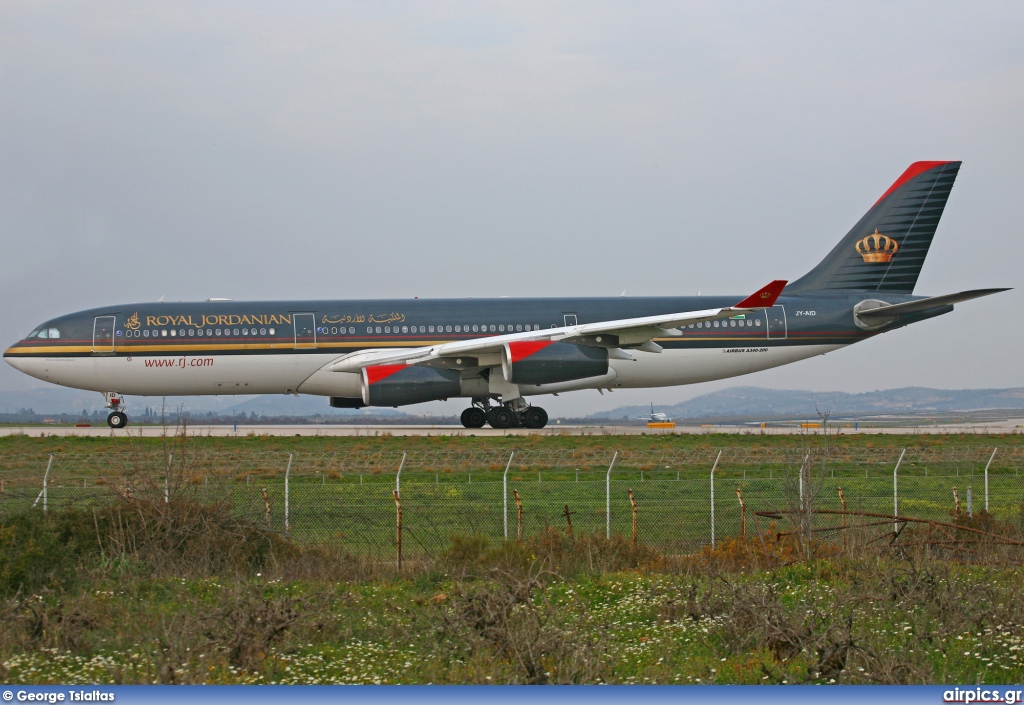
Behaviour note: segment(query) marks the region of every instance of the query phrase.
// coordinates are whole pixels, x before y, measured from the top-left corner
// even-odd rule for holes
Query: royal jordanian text
[[[159,327],[170,326],[201,328],[209,326],[266,325],[283,325],[292,323],[291,315],[287,314],[225,315],[207,315],[203,314],[198,322],[190,315],[146,316],[146,325]]]

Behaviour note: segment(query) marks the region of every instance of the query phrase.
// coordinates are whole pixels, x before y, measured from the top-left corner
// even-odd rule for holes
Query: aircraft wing
[[[858,316],[862,318],[881,317],[886,318],[906,314],[916,313],[939,307],[953,304],[1009,290],[1008,288],[994,288],[973,290],[916,300],[904,303],[882,306],[857,312]]]
[[[341,372],[357,372],[366,367],[391,364],[415,365],[426,364],[441,358],[463,356],[476,356],[490,353],[499,354],[506,344],[510,345],[551,342],[567,342],[612,347],[633,347],[651,352],[660,352],[662,348],[653,342],[653,338],[679,335],[672,329],[698,322],[725,318],[748,311],[771,307],[781,293],[787,282],[783,280],[775,280],[735,305],[728,307],[607,321],[478,338],[429,346],[398,350],[367,350],[351,354],[334,363],[331,370]]]

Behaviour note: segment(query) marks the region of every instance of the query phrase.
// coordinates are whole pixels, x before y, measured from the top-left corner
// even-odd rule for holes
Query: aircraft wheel
[[[116,429],[124,428],[128,423],[128,417],[124,412],[114,411],[109,414],[107,418],[107,422],[110,427]]]
[[[498,407],[489,411],[487,416],[488,423],[494,428],[499,429],[505,429],[513,427],[517,422],[511,411],[504,407]]]
[[[531,429],[540,429],[545,427],[548,421],[548,415],[545,410],[539,407],[530,407],[522,414],[524,427]]]
[[[476,407],[470,407],[463,411],[460,418],[462,425],[466,428],[482,428],[487,421],[487,417],[484,411]]]

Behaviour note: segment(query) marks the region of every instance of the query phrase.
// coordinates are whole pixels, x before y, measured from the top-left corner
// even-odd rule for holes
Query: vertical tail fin
[[[961,163],[957,161],[928,161],[914,163],[903,173],[830,253],[811,271],[787,287],[787,293],[808,290],[856,289],[912,294]]]

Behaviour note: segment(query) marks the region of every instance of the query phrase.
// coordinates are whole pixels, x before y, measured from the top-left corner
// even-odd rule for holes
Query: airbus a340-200
[[[775,280],[749,296],[367,300],[163,303],[116,305],[61,316],[43,323],[5,351],[4,359],[20,371],[51,383],[104,393],[113,429],[127,425],[124,395],[312,394],[328,397],[333,408],[390,407],[460,397],[471,401],[460,418],[465,427],[541,428],[548,422],[545,410],[527,401],[542,395],[588,389],[615,389],[682,385],[752,373],[819,355],[952,310],[954,304],[1005,289],[982,289],[932,297],[914,296],[914,289],[961,162],[934,161],[913,163],[816,267],[794,282]]]

